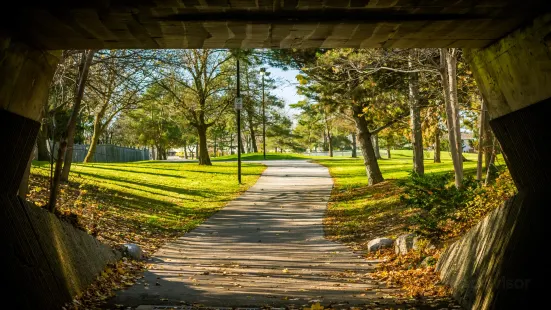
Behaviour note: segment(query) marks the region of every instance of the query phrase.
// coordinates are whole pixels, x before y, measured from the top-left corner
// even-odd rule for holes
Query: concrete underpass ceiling
[[[502,37],[550,9],[550,0],[301,0],[69,0],[49,0],[35,5],[26,3],[18,5],[14,0],[11,8],[1,10],[0,32],[36,47],[48,49],[113,48],[317,48],[348,47],[375,48],[379,47],[396,48],[421,47],[484,47]]]

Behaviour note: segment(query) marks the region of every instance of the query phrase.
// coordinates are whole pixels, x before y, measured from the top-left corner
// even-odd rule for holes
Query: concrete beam
[[[490,46],[483,49],[471,49],[465,50],[465,55],[470,65],[482,94],[488,103],[489,113],[492,118],[496,118],[521,109],[551,97],[551,14],[546,14],[534,20],[532,24],[516,31]]]
[[[54,51],[44,51],[30,48],[24,45],[13,41],[8,37],[0,37],[0,109],[5,110],[39,122],[42,108],[46,102],[49,91],[49,87],[59,59],[60,52]]]

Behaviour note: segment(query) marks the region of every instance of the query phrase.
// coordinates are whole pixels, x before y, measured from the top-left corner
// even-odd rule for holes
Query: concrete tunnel
[[[47,99],[49,85],[62,49],[115,49],[214,48],[419,48],[454,47],[463,48],[483,96],[488,105],[492,128],[502,147],[509,168],[519,191],[512,203],[517,211],[507,214],[511,229],[492,249],[484,275],[486,285],[471,288],[472,308],[516,309],[545,304],[549,267],[544,250],[548,236],[551,177],[551,129],[544,124],[551,118],[551,3],[546,0],[223,0],[146,0],[76,1],[59,0],[38,2],[14,2],[0,12],[0,140],[4,148],[0,156],[0,192],[3,266],[6,270],[3,282],[10,285],[3,292],[6,298],[27,300],[36,309],[58,308],[63,283],[52,285],[51,272],[40,262],[46,253],[37,243],[37,228],[30,224],[17,191],[40,127],[41,110]],[[528,280],[530,285],[522,289],[511,289],[503,284],[503,279],[515,281],[519,279]],[[464,292],[456,292],[456,297],[461,298]]]

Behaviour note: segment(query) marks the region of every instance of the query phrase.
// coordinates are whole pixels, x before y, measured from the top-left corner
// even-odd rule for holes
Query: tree
[[[142,95],[144,90],[151,83],[144,74],[148,60],[140,55],[139,51],[117,50],[108,50],[101,53],[98,60],[93,69],[89,85],[91,91],[87,93],[87,100],[91,111],[94,116],[93,127],[93,132],[88,151],[86,156],[83,162],[89,162],[93,161],[94,156],[99,139],[108,128],[116,117],[122,112],[137,108],[144,99]]]
[[[292,132],[292,123],[290,118],[280,111],[279,112],[273,111],[271,117],[272,120],[266,134],[270,139],[270,144],[275,150],[276,153],[279,150],[282,154],[284,150],[289,149],[294,150],[298,147],[294,142],[295,137]]]
[[[82,102],[91,64],[94,56],[97,51],[91,50],[87,53],[83,52],[79,68],[79,72],[78,77],[79,81],[76,92],[74,107],[79,107],[77,112],[73,107],[74,118],[71,116],[70,122],[74,122],[75,123],[71,126],[71,130],[67,132],[67,144],[66,153],[64,156],[64,161],[63,168],[61,174],[61,181],[68,182],[69,174],[72,163],[73,152],[73,148],[75,137],[75,132],[77,119],[80,112],[81,102]]]
[[[410,117],[412,138],[413,150],[413,171],[418,175],[424,175],[423,140],[421,122],[421,116],[419,100],[419,72],[410,72],[408,81]],[[409,51],[408,60],[408,67],[411,71],[414,67],[414,59],[418,58],[415,48]]]
[[[163,55],[163,63],[165,67],[162,72],[163,76],[157,83],[173,97],[176,105],[180,108],[187,121],[196,129],[199,142],[199,165],[211,165],[207,142],[207,132],[231,105],[235,96],[229,91],[231,86],[233,68],[230,63],[232,58],[228,51],[204,49],[201,50],[176,50],[166,51]]]
[[[481,100],[481,105],[479,123],[479,142],[478,149],[477,172],[477,180],[480,181],[482,180],[483,166],[483,159],[485,139],[485,134],[484,127],[486,120],[486,114],[487,112],[484,100]]]
[[[459,50],[455,49],[442,48],[440,50],[441,70],[442,84],[446,109],[448,134],[450,145],[450,149],[455,175],[455,184],[457,188],[462,188],[463,172],[463,163],[460,126],[459,117],[459,104],[457,92],[457,59]]]
[[[64,161],[69,139],[73,140],[75,131],[77,119],[81,104],[87,79],[90,66],[95,53],[94,49],[83,53],[82,57],[84,60],[81,65],[82,70],[80,70],[78,86],[71,115],[67,124],[67,126],[61,135],[61,139],[59,145],[55,169],[50,191],[49,204],[48,208],[51,213],[55,210],[59,184],[61,180],[62,165]],[[69,164],[70,166],[70,159]]]
[[[404,110],[407,104],[403,94],[405,82],[402,75],[377,72],[366,74],[359,72],[358,67],[364,63],[378,61],[379,50],[367,50],[339,49],[325,52],[317,55],[316,61],[303,69],[305,76],[300,83],[306,85],[301,88],[302,93],[314,100],[333,106],[335,111],[342,113],[347,112],[356,125],[357,137],[364,159],[369,184],[372,185],[384,181],[378,165],[372,138],[382,130],[392,125],[408,115]]]
[[[167,150],[172,147],[186,146],[184,130],[190,130],[185,126],[185,122],[176,110],[172,101],[172,97],[168,96],[164,90],[154,83],[146,91],[144,95],[144,100],[139,107],[123,115],[115,122],[115,126],[120,128],[117,132],[117,136],[114,140],[126,145],[143,146],[150,146],[155,149],[156,160],[164,160],[167,156]]]

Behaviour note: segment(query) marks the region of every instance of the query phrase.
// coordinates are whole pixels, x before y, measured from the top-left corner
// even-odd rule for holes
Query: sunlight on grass
[[[276,153],[266,153],[266,160],[284,160],[305,159],[309,159],[310,157],[300,154]],[[243,161],[253,161],[264,160],[263,153],[248,153],[246,154],[242,154],[241,157]],[[218,157],[211,158],[212,161],[232,161],[237,160],[237,155],[236,154],[232,155],[229,155]]]
[[[330,168],[331,175],[334,177],[336,186],[347,188],[353,188],[367,185],[367,180],[365,168],[363,164],[363,159],[359,158],[333,157],[335,158],[314,158],[315,161]],[[407,177],[413,167],[412,160],[412,150],[393,150],[391,153],[393,159],[384,159],[378,160],[379,165],[385,179],[399,179]],[[429,159],[427,155],[424,160],[425,166],[425,173],[432,173],[453,172],[453,164],[448,153],[443,152],[441,156],[442,163],[434,163],[432,159],[432,152]],[[464,162],[464,170],[471,171],[476,168],[476,158],[477,154],[463,154],[470,161]]]
[[[378,161],[381,170],[386,181],[369,188],[365,168],[362,158],[326,157],[312,159],[316,162],[328,167],[335,183],[325,220],[326,233],[328,238],[347,243],[357,249],[365,249],[368,241],[374,238],[386,236],[395,237],[404,232],[412,211],[405,207],[400,201],[400,195],[402,190],[397,184],[396,180],[408,177],[413,166],[411,150],[394,150],[391,154],[393,159],[382,159]],[[443,152],[441,156],[442,163],[433,163],[432,153],[425,155],[425,173],[440,173],[453,172],[453,165],[449,154]],[[464,163],[464,169],[467,174],[473,174],[476,168],[477,154],[463,154],[469,160]]]
[[[90,231],[97,230],[99,236],[109,243],[131,238],[136,243],[147,243],[147,235],[154,232],[172,235],[191,230],[255,183],[265,167],[255,163],[244,163],[242,170],[242,185],[237,184],[237,164],[233,162],[221,162],[211,166],[200,166],[196,163],[149,161],[129,163],[107,163],[73,164],[71,172],[70,184],[62,186],[58,204],[60,209],[78,214],[83,220]],[[46,204],[48,191],[49,163],[35,162],[32,167],[31,192],[29,199],[40,205]],[[113,231],[112,227],[118,228]]]

